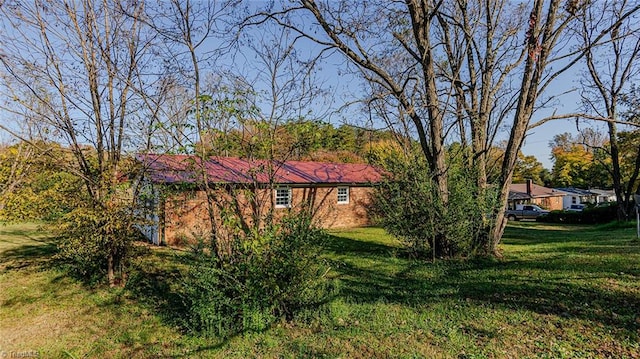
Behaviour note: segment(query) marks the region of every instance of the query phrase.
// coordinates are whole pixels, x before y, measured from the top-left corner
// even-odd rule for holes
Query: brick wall
[[[549,210],[562,210],[563,208],[563,196],[554,196],[556,197],[552,197],[536,198],[532,199],[531,202]]]
[[[317,188],[293,188],[292,190],[294,207],[303,204],[305,200],[312,204],[314,211],[314,218],[319,226],[325,228],[352,228],[370,225],[371,221],[368,214],[368,207],[371,202],[372,187],[349,187],[349,202],[345,204],[337,204],[337,187],[319,187]],[[276,209],[277,212],[283,209]]]
[[[307,204],[311,207],[315,223],[322,228],[350,228],[370,225],[371,223],[367,208],[371,202],[372,187],[349,187],[349,201],[345,204],[338,204],[337,186],[322,186],[318,187],[291,187],[291,208],[273,208],[274,221],[295,209]],[[205,191],[191,190],[185,190],[167,196],[160,208],[160,216],[161,235],[165,244],[172,245],[181,245],[198,237],[207,238],[211,230]],[[214,205],[215,218],[233,218],[238,226],[253,226],[256,220],[261,221],[273,206],[274,196],[274,189],[247,189],[230,191],[226,189],[214,191]],[[233,215],[224,215],[229,212]]]

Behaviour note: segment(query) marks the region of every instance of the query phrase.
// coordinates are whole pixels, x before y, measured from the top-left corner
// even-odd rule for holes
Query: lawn
[[[68,277],[52,260],[55,249],[54,240],[35,224],[0,226],[0,354],[39,352],[41,357],[79,358],[84,357],[119,358],[140,357],[232,357],[423,358],[640,358],[640,243],[635,240],[635,228],[567,226],[532,223],[516,223],[509,226],[502,245],[505,257],[500,260],[448,261],[425,263],[405,258],[399,244],[379,229],[371,228],[333,232],[325,251],[339,290],[331,302],[288,323],[276,323],[268,331],[246,333],[223,340],[201,338],[191,335],[180,326],[180,302],[177,293],[185,253],[167,248],[150,248],[141,260],[128,288],[119,290],[86,286]]]

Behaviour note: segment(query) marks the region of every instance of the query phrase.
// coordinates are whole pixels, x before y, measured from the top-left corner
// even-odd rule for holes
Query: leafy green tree
[[[638,180],[640,169],[640,130],[635,130],[631,131],[618,132],[618,142],[620,147],[621,159],[621,168],[622,178],[627,179],[624,181],[625,189],[625,193],[634,193],[638,187]]]
[[[552,172],[552,181],[555,186],[560,187],[568,187],[589,188],[591,181],[590,176],[591,172],[590,170],[594,161],[593,154],[586,149],[584,145],[575,142],[570,134],[566,133],[554,137],[555,144],[552,148],[552,157],[554,161]]]
[[[483,242],[478,240],[481,216],[471,215],[491,210],[496,204],[483,202],[474,196],[475,186],[465,167],[459,166],[450,169],[453,178],[449,200],[446,204],[438,196],[436,185],[426,169],[426,163],[415,153],[405,156],[397,152],[395,156],[385,157],[385,167],[389,174],[389,178],[376,188],[373,207],[379,224],[388,232],[401,240],[412,256],[435,259],[482,254]],[[444,238],[450,238],[444,242]]]
[[[514,172],[513,183],[521,183],[530,178],[534,183],[541,184],[549,183],[549,171],[544,168],[541,162],[539,162],[535,156],[530,155],[526,156],[520,153]]]
[[[607,146],[608,142],[606,140],[601,147],[592,148],[593,158],[593,162],[591,165],[587,175],[589,179],[590,187],[595,188],[611,189],[614,185],[610,170],[611,168],[611,156]]]
[[[65,161],[69,159],[69,151],[56,144],[46,143],[28,144],[20,141],[20,143],[0,149],[0,185],[2,189],[0,197],[0,219],[7,221],[40,220],[45,221],[51,221],[59,219],[71,210],[82,197],[82,182],[80,178],[66,170]]]
[[[282,159],[322,161],[331,162],[362,163],[376,156],[372,152],[382,148],[396,145],[398,136],[390,130],[375,131],[358,128],[347,125],[342,125],[336,128],[333,124],[315,120],[300,119],[292,120],[283,119],[274,125],[264,121],[243,119],[238,121],[236,125],[224,131],[220,130],[210,130],[196,146],[204,146],[208,155],[236,156],[249,158],[262,159],[278,158]]]
[[[566,133],[556,135],[550,143],[552,154],[552,158],[554,162],[551,181],[553,185],[557,187],[597,188],[611,188],[612,184],[612,176],[609,167],[611,160],[610,154],[607,149],[608,141],[602,139],[592,131],[586,131],[576,136]]]
[[[584,137],[581,133],[577,138],[568,133],[564,133],[555,136],[551,143],[554,162],[552,177],[552,185],[560,187],[572,186],[582,188],[614,188],[612,161],[609,140],[590,140],[593,136]],[[640,150],[638,146],[638,130],[617,132],[617,144],[620,161],[620,177],[626,193],[633,194],[637,185],[638,157]]]

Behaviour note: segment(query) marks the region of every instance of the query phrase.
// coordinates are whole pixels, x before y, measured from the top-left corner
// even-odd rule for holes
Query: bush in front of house
[[[95,208],[79,205],[78,207],[66,214],[53,226],[53,230],[58,234],[58,252],[56,256],[59,261],[69,272],[73,276],[89,284],[96,284],[108,278],[110,285],[125,286],[132,259],[138,256],[142,249],[133,246],[133,241],[140,238],[140,233],[134,225],[134,217],[132,211],[125,206],[114,205],[102,208]]]
[[[539,218],[538,220],[543,222],[552,223],[581,224],[597,224],[608,223],[617,220],[617,205],[608,205],[610,206],[598,207],[588,207],[579,212],[569,211],[552,211],[547,215]]]
[[[207,336],[226,337],[240,332],[264,330],[280,319],[291,320],[299,312],[322,304],[331,295],[331,283],[326,276],[328,268],[319,257],[322,242],[326,239],[326,232],[313,226],[310,216],[303,211],[292,214],[277,224],[272,224],[262,229],[245,233],[234,242],[231,253],[221,259],[205,250],[196,251],[194,264],[185,279],[183,297],[187,310],[185,323],[193,331]]]

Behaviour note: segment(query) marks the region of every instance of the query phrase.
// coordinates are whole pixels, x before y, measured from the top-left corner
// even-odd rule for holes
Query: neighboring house
[[[211,232],[208,202],[202,179],[205,173],[211,188],[215,188],[213,197],[217,218],[223,218],[225,213],[234,213],[244,227],[263,220],[265,214],[273,210],[273,220],[277,220],[287,213],[289,209],[306,205],[312,209],[314,222],[322,228],[343,228],[364,226],[372,224],[367,210],[371,202],[372,185],[382,180],[382,172],[372,166],[364,164],[346,164],[294,161],[281,162],[224,157],[210,157],[202,167],[198,157],[186,155],[137,155],[137,160],[144,166],[145,174],[139,183],[145,204],[149,211],[149,222],[142,230],[151,241],[157,244],[177,245],[193,237]]]
[[[531,180],[527,180],[526,183],[516,184],[511,184],[509,188],[508,207],[510,209],[515,209],[517,204],[535,204],[547,210],[563,210],[563,198],[565,197],[565,193],[554,189],[534,184]]]
[[[563,208],[566,209],[571,208],[571,205],[578,205],[582,204],[584,205],[589,204],[596,203],[597,199],[597,194],[589,190],[582,189],[570,187],[566,187],[564,188],[556,188],[556,190],[566,193],[563,203]]]
[[[616,196],[615,191],[611,190],[597,189],[591,189],[590,191],[595,194],[596,198],[596,203],[603,203],[614,202],[618,201]]]

